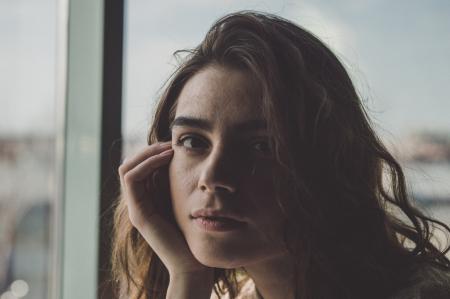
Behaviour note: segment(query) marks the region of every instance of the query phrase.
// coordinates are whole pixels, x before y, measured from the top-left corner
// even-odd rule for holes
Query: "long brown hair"
[[[227,15],[216,22],[198,47],[188,51],[184,61],[175,72],[159,102],[149,136],[148,144],[171,139],[170,125],[174,117],[178,96],[185,83],[200,70],[209,65],[216,64],[246,71],[258,82],[261,92],[261,103],[274,156],[280,166],[274,177],[278,203],[286,218],[285,236],[286,246],[297,259],[295,281],[297,298],[382,298],[409,283],[408,277],[423,264],[432,264],[446,271],[450,270],[450,262],[445,255],[449,247],[438,249],[431,241],[433,227],[437,225],[447,234],[450,230],[445,224],[430,218],[415,208],[406,188],[404,175],[400,165],[389,152],[375,133],[347,72],[334,54],[311,33],[287,20],[271,14],[245,11]],[[122,291],[132,298],[164,298],[169,279],[167,270],[145,241],[130,223],[123,200],[119,199],[115,214],[114,247],[112,257],[113,271]],[[235,270],[215,269],[215,290],[218,295],[227,290],[233,298],[240,292]],[[162,197],[170,201],[166,181],[158,182]]]

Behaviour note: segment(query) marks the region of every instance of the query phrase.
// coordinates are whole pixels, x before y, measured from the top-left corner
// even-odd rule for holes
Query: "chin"
[[[215,256],[205,255],[199,254],[201,255],[194,254],[195,257],[202,265],[213,268],[230,269],[234,269],[238,268],[243,267],[242,263],[234,261],[235,260],[217,258],[219,257]]]
[[[233,246],[233,248],[229,248],[221,246],[215,246],[211,244],[206,244],[204,246],[197,244],[194,246],[190,246],[191,251],[196,259],[203,265],[208,267],[228,269],[233,269],[243,267],[246,263],[247,257],[242,255],[243,252],[237,246]],[[241,252],[236,251],[237,248]]]

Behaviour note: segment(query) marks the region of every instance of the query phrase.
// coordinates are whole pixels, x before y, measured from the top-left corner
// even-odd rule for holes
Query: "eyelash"
[[[186,147],[184,144],[185,141],[189,139],[193,139],[194,140],[199,141],[204,144],[207,144],[207,142],[203,140],[203,138],[198,136],[190,135],[184,135],[177,140],[176,145],[182,147],[188,151],[198,151],[199,149],[194,148],[190,147]]]
[[[189,139],[194,139],[192,140],[200,141],[204,145],[208,146],[208,142],[204,140],[204,138],[199,136],[191,135],[183,135],[185,136],[181,136],[177,141],[175,145],[183,147],[186,150],[190,152],[200,152],[204,150],[206,148],[200,148],[186,147],[184,144],[185,141]],[[267,141],[261,141],[253,142],[250,145],[253,147],[260,144],[264,144],[265,149],[263,150],[258,150],[256,151],[261,152],[261,154],[266,155],[270,154],[271,150],[270,151],[269,145]]]

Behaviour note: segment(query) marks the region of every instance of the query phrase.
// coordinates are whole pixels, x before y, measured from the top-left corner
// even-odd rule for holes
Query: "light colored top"
[[[428,266],[417,272],[412,278],[412,286],[400,290],[393,295],[385,299],[450,299],[450,272],[446,273],[431,266]],[[252,279],[248,279],[243,286],[240,293],[235,299],[261,299],[256,291],[256,287]],[[220,299],[230,299],[229,294],[224,294]],[[214,291],[210,299],[219,299],[215,294]]]
[[[248,279],[242,287],[240,292],[236,299],[261,299],[256,291],[256,288],[254,283],[252,279]],[[230,299],[230,297],[228,293],[224,295],[220,298],[221,299]],[[213,292],[211,298],[212,299],[219,299],[219,297]]]

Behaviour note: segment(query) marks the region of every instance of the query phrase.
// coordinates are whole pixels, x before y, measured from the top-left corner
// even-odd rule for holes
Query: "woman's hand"
[[[149,180],[157,169],[168,165],[173,155],[173,150],[170,142],[152,144],[131,158],[126,160],[119,168],[119,172],[124,199],[127,205],[129,217],[132,224],[136,228],[165,265],[169,272],[172,285],[181,285],[200,280],[192,278],[201,278],[202,284],[206,284],[206,289],[209,289],[208,297],[211,293],[213,277],[213,269],[200,264],[195,258],[191,252],[182,234],[177,227],[171,223],[162,215],[158,213],[155,203],[155,192],[153,184],[148,184]]]

